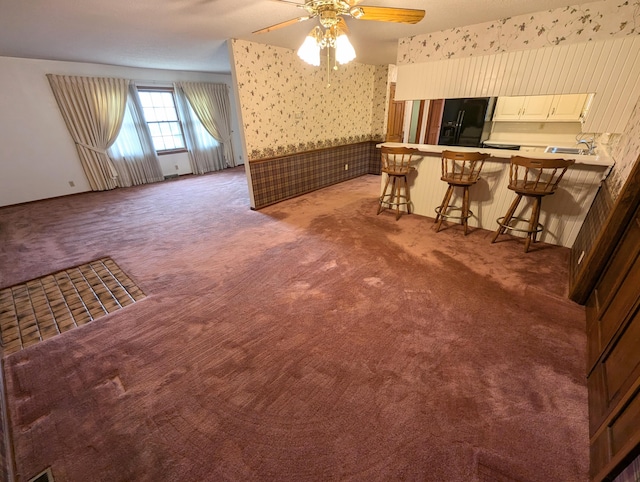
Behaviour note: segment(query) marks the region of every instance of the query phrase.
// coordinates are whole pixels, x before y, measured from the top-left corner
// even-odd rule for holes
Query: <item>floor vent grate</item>
[[[34,477],[28,480],[28,482],[54,482],[54,479],[50,468],[47,468],[47,469]]]

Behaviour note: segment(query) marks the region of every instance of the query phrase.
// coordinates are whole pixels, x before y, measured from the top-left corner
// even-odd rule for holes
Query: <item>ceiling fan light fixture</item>
[[[361,18],[364,14],[364,12],[362,8],[355,6],[350,8],[349,13],[353,18],[357,19]]]
[[[341,64],[345,64],[355,59],[356,55],[355,50],[349,40],[347,36],[344,32],[339,31],[338,35],[336,39],[335,48],[335,57],[337,62]]]
[[[318,41],[319,27],[315,27],[307,36],[302,44],[297,51],[297,55],[304,61],[314,66],[320,66],[320,52],[321,48]]]

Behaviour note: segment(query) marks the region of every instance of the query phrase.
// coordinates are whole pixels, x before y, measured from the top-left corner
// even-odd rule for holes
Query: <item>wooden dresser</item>
[[[636,454],[640,445],[640,209],[636,208],[634,214],[597,282],[586,303],[588,351],[588,381],[591,460],[591,478],[596,481],[608,480]]]
[[[603,202],[593,211],[595,216],[586,233],[597,233],[590,248],[585,243],[577,243],[577,249],[585,258],[581,264],[577,262],[570,288],[570,298],[586,306],[587,330],[587,377],[589,409],[590,455],[590,480],[596,482],[613,480],[640,455],[640,155],[614,204],[607,195],[608,189],[602,190]]]

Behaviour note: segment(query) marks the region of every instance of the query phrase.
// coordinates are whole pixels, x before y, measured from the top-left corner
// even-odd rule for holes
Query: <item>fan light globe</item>
[[[304,61],[314,66],[320,66],[320,47],[314,35],[314,31],[312,31],[305,39],[303,43],[297,51],[297,55]]]
[[[355,51],[346,34],[341,32],[337,37],[336,41],[335,54],[337,62],[341,64],[345,64],[355,59],[356,55]]]

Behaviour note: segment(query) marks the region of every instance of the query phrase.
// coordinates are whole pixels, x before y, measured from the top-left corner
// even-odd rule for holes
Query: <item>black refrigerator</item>
[[[466,98],[446,99],[444,103],[442,122],[438,144],[443,145],[458,146],[479,147],[482,142],[483,130],[485,126],[485,121],[491,98],[487,97],[481,98]]]

